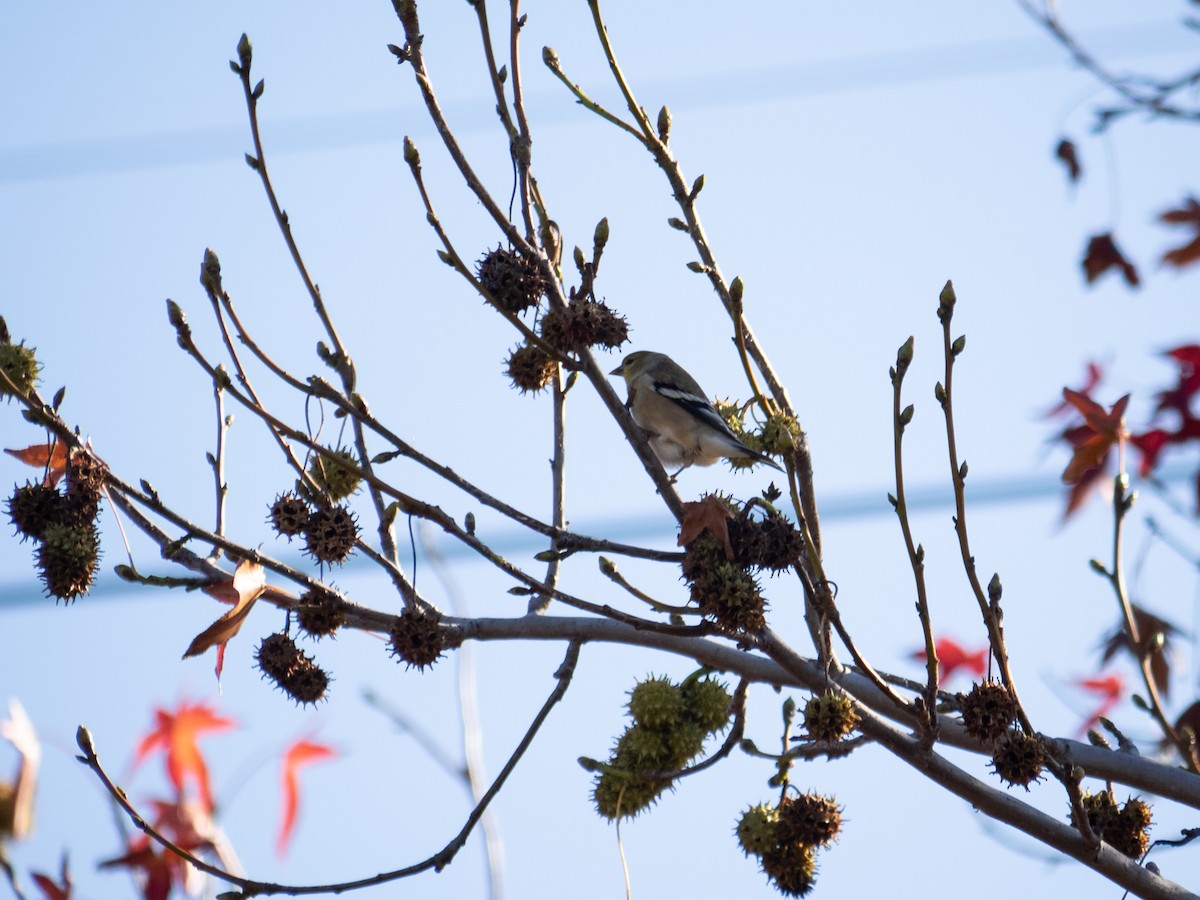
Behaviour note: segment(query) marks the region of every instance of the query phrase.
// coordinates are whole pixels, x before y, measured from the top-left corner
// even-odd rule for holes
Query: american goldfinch
[[[628,390],[627,406],[635,422],[646,431],[650,446],[665,467],[679,466],[673,477],[690,465],[708,466],[723,458],[762,462],[782,471],[781,467],[768,457],[753,450],[740,441],[693,378],[665,354],[648,351],[637,351],[627,355],[619,366],[609,374],[624,376]]]

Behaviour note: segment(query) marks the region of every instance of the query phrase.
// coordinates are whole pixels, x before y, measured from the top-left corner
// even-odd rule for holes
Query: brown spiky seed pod
[[[567,353],[574,353],[595,345],[614,349],[628,340],[628,322],[604,303],[590,299],[576,297],[564,308],[551,308],[542,318],[540,325],[541,336],[551,345]]]
[[[78,450],[71,454],[66,471],[66,518],[69,524],[76,524],[80,525],[94,521],[98,515],[99,505],[105,481],[105,466],[88,451]]]
[[[45,530],[44,539],[37,549],[37,564],[48,595],[69,601],[87,592],[90,588],[98,565],[100,549],[98,532],[93,522],[82,525],[74,526],[62,524],[51,525]]]
[[[850,698],[842,693],[826,693],[818,696],[814,695],[806,704],[804,714],[804,724],[810,740],[826,743],[834,743],[841,740],[850,734],[858,724],[859,717]]]
[[[545,292],[546,286],[538,264],[512,251],[498,246],[495,250],[488,252],[478,264],[477,273],[480,283],[501,309],[514,314],[518,314],[537,305]]]
[[[780,513],[771,513],[761,520],[747,519],[732,520],[729,524],[729,532],[737,561],[744,566],[752,566],[776,572],[785,570],[800,559],[804,548],[803,535]]]
[[[334,635],[338,629],[344,625],[346,620],[345,603],[333,594],[309,588],[301,597],[296,610],[298,626],[308,635],[315,638]]]
[[[813,847],[827,846],[837,838],[842,826],[841,809],[833,798],[814,793],[783,797],[778,808],[778,835],[781,844],[797,843]]]
[[[346,506],[336,506],[329,508],[319,508],[309,517],[304,530],[305,550],[318,561],[323,563],[340,564],[346,560],[353,549],[359,533],[359,529],[354,515]]]
[[[537,346],[525,343],[520,345],[511,352],[506,363],[506,373],[513,385],[523,393],[536,393],[547,387],[553,382],[557,369],[557,364],[550,356]]]
[[[271,504],[267,521],[277,533],[289,539],[304,532],[313,513],[313,509],[306,500],[293,490],[279,494]]]
[[[814,887],[816,875],[815,852],[812,847],[793,843],[778,846],[761,856],[761,868],[771,881],[778,892],[788,897],[803,897]]]
[[[29,482],[24,485],[16,487],[7,501],[7,512],[11,522],[21,536],[22,542],[27,538],[43,541],[46,530],[52,525],[63,524],[65,516],[65,498],[58,490],[42,483]]]
[[[439,627],[442,616],[435,610],[421,610],[414,606],[405,610],[394,620],[389,636],[389,652],[405,662],[409,668],[414,666],[422,670],[440,659],[443,650],[450,646],[443,630]]]
[[[291,637],[282,633],[274,633],[262,639],[256,652],[256,662],[261,672],[294,700],[303,705],[314,704],[325,697],[329,681],[328,674],[314,663],[313,658],[301,652]]]
[[[986,743],[994,742],[1008,730],[1016,715],[1016,704],[1008,690],[996,680],[973,684],[969,693],[960,696],[963,724],[969,734]]]
[[[1115,849],[1133,859],[1140,859],[1148,849],[1149,841],[1147,832],[1152,818],[1149,807],[1142,800],[1132,798],[1126,802],[1123,808],[1119,808],[1111,791],[1102,791],[1095,794],[1084,792],[1081,798],[1083,808],[1087,815],[1089,825],[1094,833]]]
[[[1028,790],[1028,786],[1039,779],[1046,760],[1046,752],[1040,741],[1035,737],[1017,730],[1000,738],[994,748],[992,763],[995,773],[1004,781],[1013,786],[1022,786]]]

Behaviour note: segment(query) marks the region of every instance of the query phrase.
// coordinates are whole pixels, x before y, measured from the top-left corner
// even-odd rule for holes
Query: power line
[[[1062,66],[1068,61],[1061,48],[1048,39],[1033,36],[982,41],[793,64],[702,73],[648,80],[640,87],[647,96],[669,97],[674,109],[711,109],[751,103],[771,103],[806,97],[970,76],[990,75]],[[0,149],[0,184],[215,162],[242,163],[247,138],[244,125],[230,124],[120,137],[63,142]],[[359,112],[309,115],[270,120],[272,154],[316,151],[401,141],[405,134],[419,138],[433,133],[423,107],[414,104]],[[1079,40],[1107,60],[1195,52],[1195,36],[1172,21],[1081,31]],[[528,106],[539,109],[539,125],[585,121],[575,105],[560,92],[530,96]],[[463,133],[491,127],[495,109],[491,101],[445,102],[450,120],[461,122]]]
[[[967,502],[971,509],[1015,505],[1023,503],[1061,499],[1065,487],[1056,475],[968,481]],[[839,525],[849,521],[893,516],[893,511],[887,499],[888,487],[872,490],[841,493],[819,498],[821,523]],[[642,541],[662,543],[664,535],[663,521],[643,514],[593,523],[591,533],[628,543]],[[936,511],[952,512],[956,501],[950,485],[938,484],[910,487],[905,492],[910,514]],[[27,578],[0,583],[0,613],[20,607],[50,602],[39,592],[34,580]],[[513,529],[487,542],[493,550],[504,556],[533,553],[545,548],[545,540],[527,531]],[[88,596],[93,599],[138,597],[138,590],[112,574],[97,579]],[[1195,469],[1180,463],[1163,468],[1157,479],[1167,485],[1194,482]],[[445,560],[479,559],[475,552],[459,543],[448,543],[438,551]],[[371,561],[357,554],[343,567],[342,572],[367,571]],[[297,555],[283,561],[301,568],[310,562]],[[674,532],[671,528],[668,543],[673,543]],[[147,589],[143,596],[152,596]]]

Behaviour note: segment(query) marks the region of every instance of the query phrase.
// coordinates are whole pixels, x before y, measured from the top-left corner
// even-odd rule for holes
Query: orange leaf
[[[1107,716],[1120,701],[1125,691],[1124,679],[1120,675],[1113,674],[1106,676],[1081,679],[1075,683],[1085,690],[1098,695],[1102,698],[1100,705],[1092,713],[1078,731],[1081,736],[1098,721],[1100,717]]]
[[[219,585],[206,591],[219,599],[226,600],[229,590],[237,597],[235,606],[195,637],[183,655],[184,659],[199,655],[216,645],[223,645],[237,634],[254,603],[264,593],[266,586],[265,571],[261,565],[244,559],[238,566],[231,581],[227,584]],[[221,674],[218,667],[218,679]]]
[[[1078,410],[1085,418],[1085,427],[1073,430],[1074,453],[1061,478],[1066,484],[1076,484],[1088,473],[1103,466],[1110,448],[1128,436],[1122,419],[1130,399],[1128,394],[1119,399],[1108,412],[1091,398],[1065,387],[1063,393],[1064,399]]]
[[[299,806],[298,772],[301,768],[311,763],[336,758],[337,752],[329,746],[302,739],[295,742],[288,748],[283,757],[282,781],[283,807],[281,823],[277,839],[276,850],[278,856],[282,858],[286,854],[296,823]]]
[[[233,720],[218,715],[213,708],[203,703],[192,705],[182,700],[175,711],[168,711],[160,708],[155,710],[156,727],[141,740],[135,750],[134,763],[139,764],[154,750],[165,749],[167,774],[174,788],[182,793],[186,779],[195,782],[203,806],[209,813],[214,809],[207,767],[197,742],[198,737],[205,732],[225,730],[234,726]]]
[[[970,651],[951,638],[944,636],[935,638],[935,650],[939,663],[939,681],[946,682],[960,669],[964,669],[976,677],[982,676],[986,669],[988,648],[986,644],[977,650]],[[922,661],[926,659],[925,649],[920,649],[913,654],[913,658]]]
[[[19,450],[5,449],[5,452],[28,465],[45,470],[46,474],[44,483],[50,487],[55,486],[65,473],[68,462],[67,446],[62,442],[55,440],[48,444],[32,445]]]
[[[727,560],[735,558],[728,531],[728,521],[734,516],[727,507],[718,497],[710,496],[698,502],[685,502],[683,506],[685,515],[681,523],[678,546],[686,546],[690,544],[706,530],[723,546]]]

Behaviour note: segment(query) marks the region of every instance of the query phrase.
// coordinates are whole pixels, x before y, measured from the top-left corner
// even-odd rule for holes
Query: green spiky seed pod
[[[686,680],[682,686],[682,696],[687,715],[699,725],[707,735],[723,730],[728,725],[731,715],[730,708],[731,698],[726,685],[715,679],[706,677]]]
[[[552,308],[544,315],[540,323],[540,334],[550,345],[568,353],[574,353],[596,345],[608,348],[616,348],[627,341],[629,328],[626,319],[615,312],[603,302],[577,297],[572,299],[566,308]]]
[[[46,528],[43,541],[37,550],[37,564],[47,592],[50,596],[69,601],[87,592],[90,588],[98,565],[100,548],[98,531],[93,523],[79,526],[56,524]]]
[[[1008,690],[997,681],[986,681],[972,685],[970,692],[960,698],[963,723],[968,733],[986,743],[991,743],[1007,732],[1016,715],[1016,704]]]
[[[446,633],[440,626],[442,616],[435,610],[420,610],[414,606],[405,610],[394,620],[389,635],[389,652],[409,666],[423,670],[437,661],[442,655],[443,650],[456,645],[449,642]]]
[[[332,636],[345,624],[346,618],[345,605],[339,598],[331,594],[313,589],[308,589],[301,597],[296,610],[298,626],[311,637],[318,639],[327,636]]]
[[[777,413],[770,416],[762,429],[761,444],[761,452],[773,455],[785,455],[791,452],[799,440],[800,432],[799,424],[795,418],[781,413]]]
[[[615,772],[606,771],[599,774],[594,782],[592,798],[600,815],[611,821],[619,817],[632,818],[655,802],[658,798],[669,786],[668,782],[630,776]]]
[[[749,808],[743,812],[735,829],[737,840],[745,855],[760,857],[776,848],[779,842],[777,825],[778,821],[778,813],[775,808],[764,804],[760,804]]]
[[[14,386],[21,395],[27,395],[36,385],[41,367],[35,356],[35,349],[22,343],[2,342],[0,346],[0,370],[7,376],[8,380],[0,379],[0,396],[8,398],[16,396],[8,381]]]
[[[630,724],[618,741],[610,763],[615,767],[638,775],[670,772],[679,768],[686,760],[688,756],[681,756],[670,744],[670,731]]]
[[[79,450],[71,454],[66,472],[66,495],[65,518],[68,524],[82,525],[95,521],[99,512],[99,504],[104,488],[106,467],[94,456],[86,451]]]
[[[348,558],[358,537],[359,531],[355,515],[345,506],[336,506],[331,508],[321,508],[312,513],[306,524],[304,534],[306,551],[320,563],[342,564]]]
[[[841,809],[833,798],[814,793],[786,796],[778,807],[778,831],[780,843],[796,843],[814,847],[827,846],[835,840],[840,832],[842,823]]]
[[[527,259],[512,251],[498,246],[495,250],[488,252],[479,263],[476,271],[481,285],[501,309],[514,315],[538,305],[547,288],[538,263]]]
[[[814,695],[806,704],[804,712],[804,723],[809,739],[819,742],[836,743],[850,734],[858,724],[859,718],[852,701],[846,695],[838,693],[827,693],[818,696]]]
[[[665,732],[665,737],[670,753],[670,769],[675,770],[681,769],[688,765],[689,761],[701,753],[707,733],[703,727],[693,720],[686,719]]]
[[[357,492],[361,485],[361,479],[357,474],[320,454],[314,454],[306,471],[313,482],[329,502],[337,503],[348,498]],[[327,448],[339,459],[357,468],[360,463],[351,449],[344,447]]]
[[[628,709],[636,723],[653,728],[668,728],[680,721],[684,712],[684,696],[682,690],[666,676],[648,676],[644,681],[638,682],[630,693]]]
[[[42,483],[27,482],[24,486],[15,487],[13,494],[7,499],[7,512],[11,522],[21,536],[22,542],[27,538],[43,541],[46,530],[51,526],[64,523],[65,515],[65,499],[59,491]]]
[[[1046,752],[1040,741],[1035,737],[1019,731],[1010,733],[1000,738],[994,749],[992,765],[995,772],[1002,780],[1013,786],[1021,786],[1027,788],[1032,783],[1040,779],[1046,758]]]
[[[295,492],[285,492],[278,495],[271,505],[267,521],[278,534],[289,539],[304,532],[313,513],[313,509],[305,499]]]
[[[529,344],[521,344],[511,352],[506,363],[506,373],[513,385],[523,393],[537,393],[552,384],[557,372],[557,363],[539,347]]]
[[[807,894],[815,884],[816,873],[815,852],[812,847],[798,844],[786,844],[772,849],[761,857],[761,868],[781,894],[788,897],[801,897]]]

